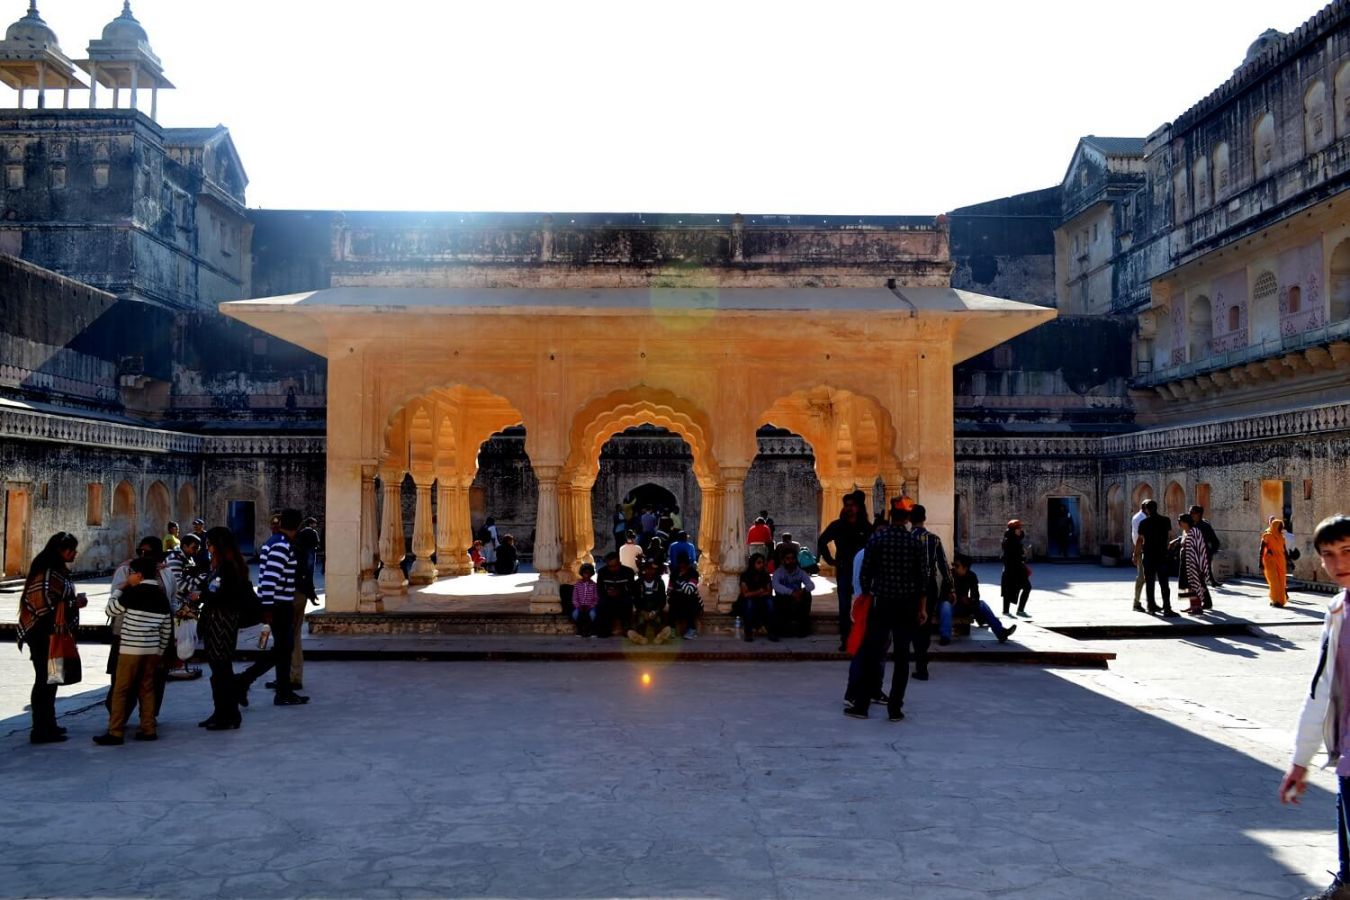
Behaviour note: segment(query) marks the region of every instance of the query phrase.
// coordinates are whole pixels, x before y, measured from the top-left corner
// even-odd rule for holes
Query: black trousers
[[[239,721],[241,717],[238,704],[238,694],[231,662],[227,659],[211,658],[209,662],[210,670],[210,682],[213,704],[212,718],[225,723]]]
[[[931,645],[931,627],[927,624],[915,626],[911,633],[911,643],[913,650],[913,655],[916,671],[926,672],[929,659],[929,652]]]
[[[291,659],[294,647],[294,602],[277,602],[271,605],[273,649],[270,656],[260,659],[243,672],[239,677],[245,689],[273,667],[276,671],[275,677],[278,687],[278,693],[283,694],[290,692],[291,678],[290,679]]]
[[[1145,579],[1147,605],[1150,610],[1156,609],[1155,596],[1155,582],[1159,585],[1164,609],[1170,611],[1170,589],[1168,573],[1168,565],[1165,553],[1153,555],[1144,554],[1142,560]]]
[[[887,642],[892,640],[895,654],[889,698],[888,712],[898,712],[902,709],[909,676],[909,653],[914,631],[918,628],[915,611],[907,608],[888,608],[877,606],[870,611],[862,646],[851,663],[846,698],[851,704],[866,711],[870,704],[873,694],[882,681],[882,674]]]
[[[55,700],[58,686],[47,684],[47,673],[50,633],[47,629],[35,629],[26,636],[26,642],[29,646],[34,672],[34,683],[30,696],[32,723],[33,734],[48,734],[56,729]]]

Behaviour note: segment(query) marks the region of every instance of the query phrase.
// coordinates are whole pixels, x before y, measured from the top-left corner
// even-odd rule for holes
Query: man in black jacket
[[[853,594],[852,571],[854,556],[866,545],[872,529],[866,513],[865,494],[860,490],[846,495],[841,513],[818,537],[817,558],[836,569],[836,587],[838,606],[838,628],[840,636],[839,652],[845,651],[851,624],[851,607]]]
[[[1155,581],[1161,590],[1163,617],[1173,618],[1179,615],[1171,607],[1168,563],[1167,558],[1172,523],[1171,519],[1158,513],[1156,500],[1145,500],[1142,507],[1147,516],[1140,522],[1134,553],[1135,565],[1142,564],[1145,580],[1148,613],[1155,614],[1160,612],[1155,600]]]

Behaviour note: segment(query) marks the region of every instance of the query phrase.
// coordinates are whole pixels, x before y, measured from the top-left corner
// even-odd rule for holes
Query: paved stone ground
[[[843,666],[825,663],[691,663],[647,668],[624,663],[310,663],[305,674],[314,703],[294,710],[254,704],[240,731],[212,734],[193,727],[208,705],[204,682],[171,685],[158,744],[99,749],[87,739],[104,724],[94,705],[103,695],[97,675],[61,701],[73,739],[62,746],[30,747],[18,689],[25,665],[14,652],[0,656],[0,773],[8,807],[0,831],[0,894],[7,896],[479,896],[524,897],[672,896],[781,897],[1292,897],[1325,880],[1322,870],[1334,860],[1332,780],[1320,773],[1302,809],[1280,808],[1273,795],[1287,749],[1289,720],[1309,671],[1316,629],[1292,626],[1263,638],[1121,641],[1122,661],[1110,672],[974,665],[939,668],[932,683],[912,683],[905,723],[845,720],[840,713]],[[96,672],[101,647],[85,656]]]
[[[0,896],[335,897],[434,896],[563,897],[638,896],[813,897],[1297,897],[1323,884],[1334,861],[1334,779],[1319,771],[1302,808],[1281,808],[1273,795],[1288,754],[1292,721],[1315,661],[1319,596],[1305,595],[1254,634],[1108,641],[1118,656],[1109,671],[973,664],[935,667],[933,682],[911,683],[906,722],[851,721],[840,715],[843,663],[555,662],[523,663],[309,662],[305,678],[314,703],[294,710],[254,703],[240,731],[210,734],[194,727],[210,705],[205,681],[170,685],[158,744],[97,748],[88,738],[101,730],[106,646],[85,645],[86,683],[63,691],[57,707],[73,736],[67,744],[35,748],[26,743],[29,664],[13,650],[0,650],[0,776],[8,813],[0,821]],[[1041,567],[1033,621],[1099,621],[1114,615],[1130,573],[1097,581],[1090,567]],[[1247,583],[1217,601],[1236,615],[1265,616],[1261,588]]]

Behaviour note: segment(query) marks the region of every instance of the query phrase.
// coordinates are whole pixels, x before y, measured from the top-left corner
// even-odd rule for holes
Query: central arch
[[[592,559],[597,527],[593,514],[591,493],[599,472],[601,449],[612,436],[637,426],[648,425],[663,428],[683,439],[691,453],[694,476],[702,493],[700,522],[696,532],[701,555],[716,559],[708,522],[710,498],[721,475],[713,450],[713,434],[709,417],[697,404],[668,390],[640,385],[632,388],[615,391],[589,401],[573,416],[569,432],[568,453],[559,480],[559,519],[562,524],[563,564],[572,569]]]

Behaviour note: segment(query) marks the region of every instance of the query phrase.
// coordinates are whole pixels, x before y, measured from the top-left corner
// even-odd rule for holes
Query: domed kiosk
[[[24,106],[24,92],[29,89],[37,90],[37,108],[44,108],[48,89],[63,90],[64,106],[69,107],[69,90],[84,88],[71,60],[62,52],[55,34],[39,14],[36,0],[32,0],[25,16],[8,27],[4,40],[0,42],[0,81],[19,92],[19,107]]]
[[[100,39],[92,40],[88,47],[89,58],[78,62],[79,66],[90,74],[91,80],[90,108],[96,106],[97,85],[102,85],[113,89],[113,108],[119,107],[120,90],[130,90],[130,108],[137,109],[139,91],[148,87],[151,91],[151,119],[157,118],[157,95],[159,89],[171,89],[175,87],[164,75],[161,62],[150,46],[146,32],[132,12],[130,0],[124,0],[122,13],[105,26]]]

